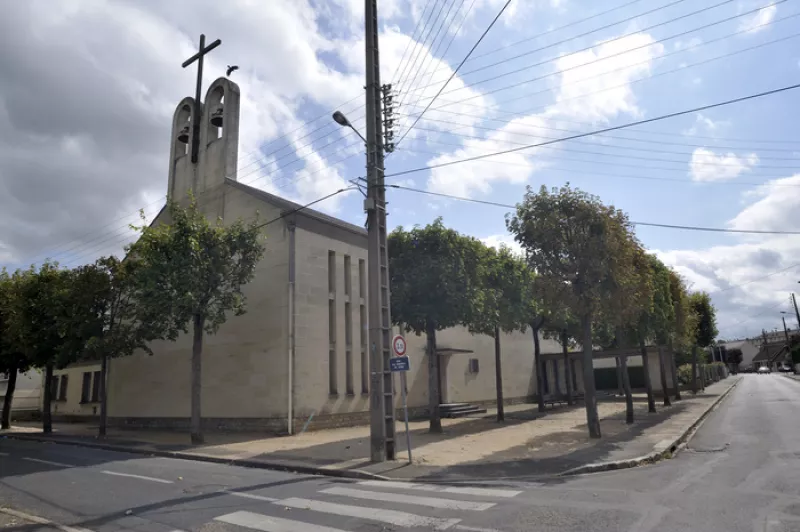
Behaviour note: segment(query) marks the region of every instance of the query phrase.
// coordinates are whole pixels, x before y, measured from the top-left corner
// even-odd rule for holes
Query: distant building
[[[29,418],[39,412],[41,404],[40,405],[42,374],[37,370],[32,370],[22,373],[18,373],[12,405],[12,419],[16,419]],[[0,402],[5,395],[7,389],[9,374],[0,373]]]

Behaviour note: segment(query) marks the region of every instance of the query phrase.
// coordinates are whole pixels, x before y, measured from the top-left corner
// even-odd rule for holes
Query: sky
[[[625,124],[800,83],[800,6],[789,0],[512,0],[465,63],[458,67],[507,2],[503,0],[379,0],[381,82],[393,84],[396,150],[386,158],[387,183],[420,190],[388,189],[389,227],[425,225],[441,215],[446,225],[495,245],[514,244],[505,227],[506,208],[435,196],[426,192],[512,205],[521,200],[526,187],[573,185],[627,212],[633,222],[755,231],[800,232],[800,89],[610,132],[399,176],[393,174]],[[227,0],[28,0],[4,4],[0,33],[0,263],[11,269],[51,258],[72,267],[121,250],[135,235],[128,226],[153,217],[165,202],[172,114],[179,100],[194,93],[195,68],[180,65],[196,51],[200,34],[223,43],[206,57],[204,84],[224,75],[228,64],[240,66],[232,75],[242,94],[238,175],[229,177],[304,204],[346,187],[364,174],[363,144],[354,133],[333,123],[329,115],[338,108],[364,133],[364,3],[359,0]],[[708,290],[717,309],[721,338],[747,337],[781,326],[781,312],[791,312],[789,296],[800,280],[800,235],[697,231],[637,225],[636,232],[645,247],[683,275],[692,290]],[[314,207],[361,226],[365,221],[360,193],[350,190]],[[794,330],[798,321],[790,314],[786,323]]]

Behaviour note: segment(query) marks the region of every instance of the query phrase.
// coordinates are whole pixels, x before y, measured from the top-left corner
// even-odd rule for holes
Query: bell
[[[216,127],[223,127],[223,106],[221,105],[215,109],[211,116],[210,121],[211,124]]]
[[[182,128],[177,137],[177,140],[185,144],[188,144],[189,140],[189,136],[190,128],[188,125]]]

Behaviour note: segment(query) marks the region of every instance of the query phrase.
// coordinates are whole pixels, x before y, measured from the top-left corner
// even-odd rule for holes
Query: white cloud
[[[601,42],[591,50],[563,56],[555,64],[556,71],[563,71],[558,78],[555,101],[541,113],[516,119],[482,139],[465,139],[461,148],[432,158],[427,164],[435,165],[501,151],[523,144],[531,144],[531,135],[541,134],[543,138],[552,138],[552,128],[569,128],[568,120],[605,123],[621,114],[639,116],[641,112],[630,86],[630,81],[639,75],[649,72],[652,60],[664,49],[659,45],[647,46],[655,42],[650,35],[639,33],[610,42]],[[524,184],[533,173],[547,165],[547,157],[535,148],[466,163],[432,170],[428,183],[428,189],[437,192],[468,196],[489,193],[494,183]]]
[[[743,19],[740,24],[739,29],[741,31],[746,31],[750,33],[756,33],[767,28],[769,23],[774,19],[777,11],[777,5],[770,5],[761,9],[752,15]]]
[[[701,132],[705,133],[712,136],[716,136],[719,132],[730,125],[730,121],[715,121],[699,112],[695,118],[695,123],[688,129],[683,131],[682,133],[688,136],[694,136]]]
[[[686,250],[682,249],[655,251],[659,258],[676,269],[692,285],[691,290],[708,290],[717,309],[721,337],[741,337],[756,333],[763,327],[770,329],[780,323],[780,310],[788,310],[788,294],[798,288],[797,282],[800,278],[800,235],[762,235],[756,236],[732,235],[730,243],[713,246],[707,249]],[[794,187],[800,185],[800,174],[771,181],[755,190],[744,194],[749,203],[727,223],[733,229],[791,231],[800,230],[800,196]]]
[[[499,250],[503,247],[509,248],[511,252],[520,257],[524,256],[523,250],[520,244],[516,242],[512,236],[508,234],[499,234],[495,235],[491,235],[480,239],[484,244]]]
[[[744,156],[738,156],[731,152],[719,155],[706,148],[696,148],[689,163],[689,174],[693,180],[699,182],[722,181],[733,179],[745,172],[751,170],[759,161],[758,156],[754,153]]]

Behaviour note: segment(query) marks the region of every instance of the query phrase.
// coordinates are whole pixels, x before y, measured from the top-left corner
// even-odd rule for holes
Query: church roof
[[[297,211],[295,215],[313,219],[328,225],[334,226],[355,234],[366,237],[367,233],[366,229],[315,210],[310,208],[305,208],[301,205],[264,191],[236,181],[226,177],[227,184],[254,196],[278,208],[284,212]]]

